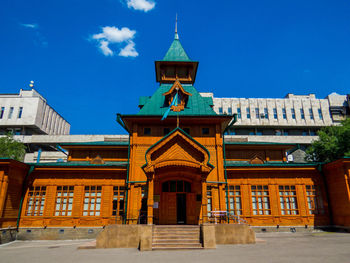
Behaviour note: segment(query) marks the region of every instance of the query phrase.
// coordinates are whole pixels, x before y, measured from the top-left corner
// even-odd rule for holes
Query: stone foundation
[[[254,244],[255,242],[255,233],[249,225],[241,224],[216,224],[215,227],[215,234],[216,244]]]
[[[17,236],[17,240],[64,240],[85,239],[95,239],[97,236],[103,229],[102,227],[96,228],[74,228],[20,228]]]
[[[4,244],[16,240],[17,236],[17,229],[15,228],[3,228],[5,229],[0,229],[1,233],[0,234],[0,244]]]
[[[96,248],[140,248],[141,251],[152,250],[152,225],[110,225],[105,227],[104,231],[103,231],[97,236],[96,243]]]

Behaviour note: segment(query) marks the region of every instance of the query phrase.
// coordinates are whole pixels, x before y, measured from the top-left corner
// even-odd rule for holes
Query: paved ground
[[[350,263],[350,234],[342,233],[334,233],[319,232],[315,233],[257,233],[257,239],[265,241],[252,245],[222,245],[212,250],[163,251],[158,251],[140,252],[135,249],[94,249],[78,250],[77,247],[87,241],[18,241],[0,246],[0,263],[24,262],[48,263],[63,263],[68,262],[81,263],[100,262],[104,263],[113,262],[137,262],[148,263],[163,262],[167,263],[176,262],[199,262],[204,263],[209,262],[213,263],[236,262],[266,262],[270,263],[291,262],[306,262],[310,263],[317,262],[333,262]]]

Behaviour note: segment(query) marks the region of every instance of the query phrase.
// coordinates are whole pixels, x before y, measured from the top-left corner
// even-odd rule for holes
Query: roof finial
[[[175,30],[175,39],[178,40],[179,38],[177,31],[177,14],[176,12],[176,17]]]

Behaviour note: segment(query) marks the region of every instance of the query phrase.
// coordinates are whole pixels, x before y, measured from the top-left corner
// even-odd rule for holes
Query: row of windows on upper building
[[[264,108],[263,113],[262,111],[261,113],[259,108],[255,108],[255,118],[258,119],[269,119],[269,113],[268,108]],[[277,120],[278,118],[277,108],[272,108],[273,119]],[[315,119],[313,109],[309,107],[309,114],[310,120],[314,120]],[[248,106],[246,109],[246,117],[247,119],[251,119],[251,110]],[[299,109],[300,118],[304,120],[305,120],[305,113],[303,108]],[[323,114],[321,108],[318,108],[317,112],[318,114],[318,118],[323,121]],[[283,119],[287,119],[287,112],[286,108],[282,108],[282,117]],[[237,115],[238,119],[242,119],[242,112],[241,108],[237,108]],[[292,119],[296,119],[296,110],[293,108],[291,108],[291,115]],[[228,114],[232,115],[232,109],[230,106],[227,111]],[[219,106],[219,114],[223,114],[223,108]]]
[[[7,118],[8,119],[12,119],[14,115],[15,108],[14,107],[10,107],[8,111]],[[17,115],[16,115],[18,119],[21,119],[22,117],[23,111],[23,107],[19,107],[17,113]],[[5,116],[5,107],[0,107],[0,119],[3,119]]]
[[[231,128],[224,134],[229,135],[246,135],[267,136],[316,136],[318,131],[317,129],[290,129],[282,128],[278,129],[260,128]]]

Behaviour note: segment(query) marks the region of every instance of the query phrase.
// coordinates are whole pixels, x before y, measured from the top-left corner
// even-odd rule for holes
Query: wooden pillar
[[[154,198],[153,200],[154,192],[154,176],[153,176],[147,180],[148,188],[147,206],[147,223],[148,225],[152,225],[153,223],[153,208]]]
[[[2,173],[2,177],[0,174],[1,180],[0,197],[0,218],[2,217],[5,204],[6,196],[7,196],[8,182],[8,176],[4,175],[3,171]]]
[[[207,205],[207,184],[205,180],[202,180],[201,185],[202,183],[202,223],[206,223],[208,222]]]

